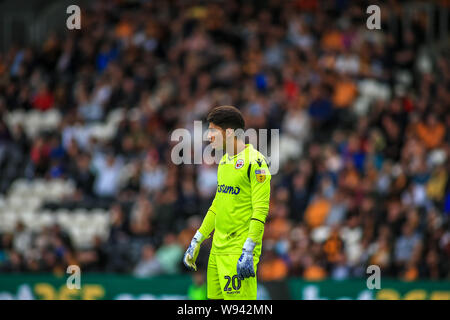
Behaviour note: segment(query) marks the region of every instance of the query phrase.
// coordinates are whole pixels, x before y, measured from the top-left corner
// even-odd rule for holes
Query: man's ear
[[[230,128],[227,128],[225,132],[226,134],[226,138],[229,138],[234,136],[234,130]]]

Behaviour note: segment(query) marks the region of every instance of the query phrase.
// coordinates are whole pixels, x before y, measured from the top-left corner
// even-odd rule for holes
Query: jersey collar
[[[250,149],[251,148],[251,144],[247,144],[246,143],[245,148],[235,155],[231,157],[230,157],[227,152],[226,156],[228,160],[229,161],[240,155],[242,153]]]

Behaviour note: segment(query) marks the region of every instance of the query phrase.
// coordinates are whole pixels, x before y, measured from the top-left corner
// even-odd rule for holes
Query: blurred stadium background
[[[0,299],[200,299],[205,297],[205,270],[211,242],[204,243],[199,258],[200,273],[187,273],[180,260],[210,204],[216,188],[216,166],[203,165],[173,165],[170,160],[170,132],[177,128],[192,128],[193,120],[203,120],[210,107],[229,103],[243,110],[248,128],[280,128],[280,172],[273,177],[271,204],[258,271],[260,299],[450,299],[450,160],[450,100],[449,1],[374,1],[324,0],[206,1],[184,0],[158,1],[40,1],[2,0],[0,8]],[[74,3],[81,7],[81,30],[66,30],[67,6]],[[381,289],[371,290],[366,287],[366,268],[373,263],[381,268]],[[381,30],[368,30],[366,8],[374,3],[381,7]],[[81,290],[66,288],[68,265],[81,267]]]

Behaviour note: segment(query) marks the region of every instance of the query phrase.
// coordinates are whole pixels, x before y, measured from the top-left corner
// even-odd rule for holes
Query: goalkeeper
[[[215,197],[199,229],[193,238],[183,258],[185,265],[191,270],[196,271],[195,262],[202,242],[214,231],[212,247],[208,261],[207,274],[207,298],[212,299],[237,299],[256,300],[257,286],[256,271],[260,256],[265,223],[269,208],[271,175],[264,157],[250,144],[246,144],[242,136],[236,134],[235,130],[240,129],[244,130],[245,123],[241,113],[237,108],[230,106],[221,106],[213,109],[208,115],[207,120],[209,124],[208,138],[214,149],[226,151],[219,164],[217,176],[218,183]]]

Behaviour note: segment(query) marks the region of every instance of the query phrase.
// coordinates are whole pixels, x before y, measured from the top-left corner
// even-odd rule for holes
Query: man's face
[[[219,150],[224,149],[225,145],[225,130],[224,130],[218,126],[212,123],[209,124],[209,125],[207,137],[208,139],[211,143],[211,148]]]

